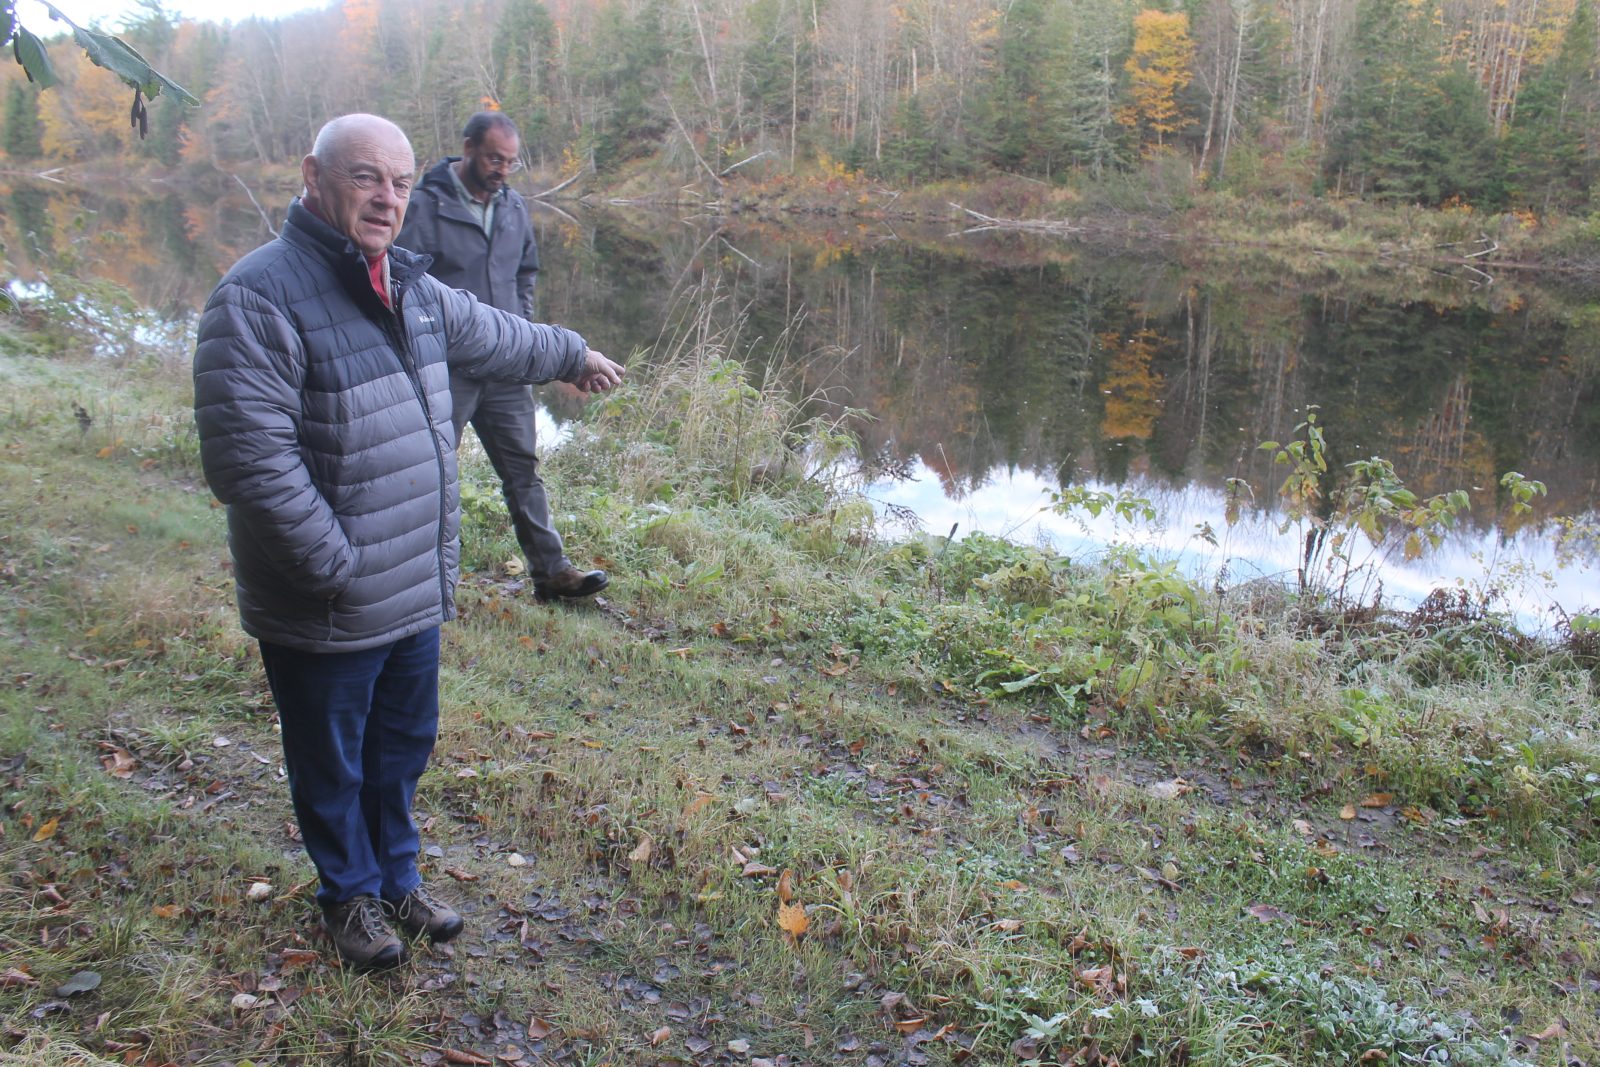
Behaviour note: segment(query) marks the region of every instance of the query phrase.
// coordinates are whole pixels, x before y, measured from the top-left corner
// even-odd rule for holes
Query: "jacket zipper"
[[[436,541],[436,560],[439,579],[442,611],[448,615],[450,599],[444,554],[444,534],[447,517],[446,509],[447,483],[446,467],[437,432],[415,362],[403,320],[403,311],[400,294],[396,294],[394,310],[385,309],[389,315],[388,325],[406,373],[422,410],[435,453],[439,484],[439,511]]]

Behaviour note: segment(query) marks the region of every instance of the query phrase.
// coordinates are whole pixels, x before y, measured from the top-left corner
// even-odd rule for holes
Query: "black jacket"
[[[451,287],[468,291],[487,304],[532,320],[535,315],[534,291],[539,262],[536,242],[525,199],[507,186],[496,200],[491,232],[487,234],[461,201],[448,168],[461,157],[448,157],[429,169],[413,191],[397,246],[432,257],[429,273]]]
[[[447,370],[461,370],[476,377],[529,383],[581,377],[587,345],[577,333],[496,311],[426,275],[428,260],[395,247],[388,253],[393,311],[374,293],[364,257],[348,240],[295,200],[279,237],[244,257],[219,282],[201,317],[194,364],[195,414],[206,481],[227,510],[239,606],[245,632],[266,641],[314,652],[357,651],[398,640],[453,617],[458,561],[459,496]]]

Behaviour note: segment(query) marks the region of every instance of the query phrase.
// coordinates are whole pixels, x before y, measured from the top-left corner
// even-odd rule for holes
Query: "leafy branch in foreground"
[[[148,133],[148,111],[145,101],[168,91],[192,107],[201,102],[184,88],[154,68],[134,47],[112,35],[78,26],[53,5],[44,3],[52,19],[65,23],[71,30],[75,41],[92,63],[111,72],[135,91],[130,113],[130,124],[138,129],[142,139]],[[0,0],[0,46],[11,42],[14,57],[29,79],[44,89],[56,86],[58,79],[43,41],[20,23],[15,12],[14,0]]]

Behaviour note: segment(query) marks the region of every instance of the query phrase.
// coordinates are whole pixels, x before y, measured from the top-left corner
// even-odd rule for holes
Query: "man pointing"
[[[292,202],[280,236],[241,259],[220,281],[203,312],[194,364],[196,417],[206,478],[226,510],[242,625],[257,640],[280,721],[291,796],[304,844],[319,874],[323,923],[344,960],[361,969],[395,966],[408,956],[394,929],[444,942],[460,933],[463,919],[421,883],[411,805],[438,731],[439,626],[455,615],[459,506],[448,374],[454,369],[486,379],[531,383],[561,378],[592,392],[617,385],[623,370],[571,331],[505,314],[426,275],[427,259],[391,247],[400,228],[416,167],[411,146],[399,127],[375,115],[353,114],[329,121],[302,162],[303,195]]]

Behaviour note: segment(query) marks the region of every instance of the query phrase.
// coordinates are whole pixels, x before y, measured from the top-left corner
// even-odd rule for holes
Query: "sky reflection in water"
[[[956,524],[958,539],[976,531],[1027,544],[1046,546],[1071,557],[1099,557],[1111,543],[1138,544],[1163,559],[1176,559],[1185,573],[1209,583],[1226,563],[1228,586],[1261,577],[1294,585],[1299,548],[1296,529],[1279,534],[1280,515],[1250,508],[1231,529],[1222,522],[1226,502],[1221,491],[1197,483],[1178,488],[1130,482],[1121,489],[1152,501],[1160,516],[1155,524],[1128,524],[1105,510],[1097,518],[1081,511],[1065,517],[1050,509],[1052,483],[1026,470],[995,470],[983,484],[959,497],[948,496],[935,473],[917,460],[908,479],[875,483],[865,491],[883,517],[891,506],[908,508],[921,519],[926,533],[942,537]],[[1388,541],[1371,552],[1373,581],[1380,582],[1385,604],[1414,607],[1434,589],[1464,584],[1470,591],[1500,584],[1499,609],[1511,612],[1525,630],[1547,628],[1561,616],[1554,607],[1571,614],[1600,604],[1600,575],[1591,565],[1560,566],[1549,534],[1527,528],[1497,544],[1491,532],[1471,528],[1454,531],[1439,549],[1410,562],[1402,559],[1398,543]],[[1211,523],[1218,543],[1215,547],[1195,535],[1200,523]],[[1363,538],[1352,554],[1358,562],[1368,559],[1369,544]],[[1084,488],[1116,494],[1120,487],[1086,481]],[[1367,579],[1352,580],[1351,591],[1368,589]],[[1518,580],[1517,571],[1533,573]]]

